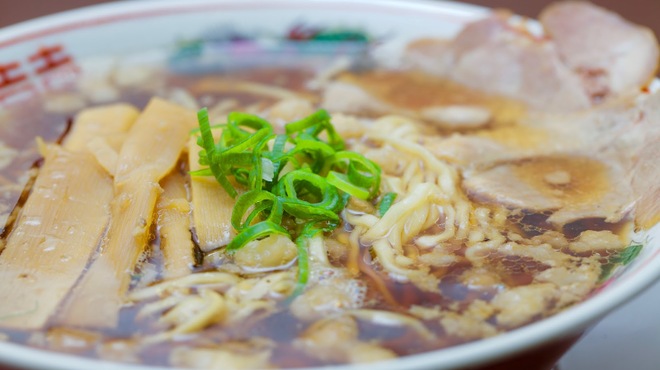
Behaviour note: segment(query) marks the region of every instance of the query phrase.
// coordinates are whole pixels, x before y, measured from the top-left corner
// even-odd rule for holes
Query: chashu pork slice
[[[415,71],[395,70],[391,71],[377,70],[357,73],[344,73],[327,85],[324,91],[321,106],[329,111],[375,117],[390,114],[396,114],[427,122],[440,129],[461,130],[472,130],[490,126],[498,126],[510,124],[525,114],[526,109],[522,103],[498,95],[486,93],[457,83],[446,78],[431,76]]]
[[[638,160],[635,164],[633,169],[632,186],[638,198],[635,211],[635,219],[636,223],[646,229],[650,228],[660,221],[660,161],[657,160],[660,158],[660,138],[656,138],[656,141],[648,143],[641,152]]]
[[[583,109],[590,106],[590,100],[583,87],[581,81],[561,60],[553,43],[549,40],[536,38],[524,30],[510,26],[507,15],[497,13],[488,17],[469,24],[452,40],[423,40],[410,44],[404,56],[405,62],[412,67],[420,69],[428,73],[447,78],[469,87],[494,94],[498,94],[522,101],[537,110],[562,112]]]
[[[552,38],[559,54],[566,65],[581,78],[586,89],[592,99],[601,99],[610,96],[622,95],[629,92],[638,92],[639,88],[651,81],[657,68],[659,55],[658,42],[651,29],[630,23],[617,14],[587,2],[579,1],[566,1],[552,4],[541,13],[540,19],[546,31]]]
[[[631,162],[632,187],[638,199],[635,212],[635,219],[636,223],[646,229],[651,227],[660,221],[660,159],[660,111],[660,92],[656,92],[641,104],[641,119],[633,127],[625,132],[621,132],[619,136],[624,143],[623,149],[639,147],[638,151],[628,150]]]
[[[625,217],[633,202],[630,186],[623,168],[613,163],[607,163],[595,158],[578,155],[556,155],[539,157],[504,163],[483,171],[466,172],[463,186],[470,197],[476,201],[499,204],[512,209],[521,209],[536,213],[552,213],[547,222],[560,226],[583,218],[602,218],[609,222],[618,222]]]
[[[421,139],[423,144],[438,157],[456,164],[465,169],[480,169],[489,168],[498,163],[534,157],[553,155],[560,153],[589,152],[600,158],[606,158],[621,165],[629,172],[637,161],[641,149],[649,142],[653,145],[660,141],[660,92],[639,97],[636,101],[617,100],[583,111],[560,114],[537,112],[531,112],[517,121],[517,125],[504,126],[470,132],[468,136],[459,132],[445,137],[430,135]]]
[[[444,77],[473,88],[522,100],[535,110],[551,112],[565,112],[581,110],[609,99],[634,93],[650,82],[657,67],[659,54],[657,40],[649,29],[633,24],[613,13],[587,2],[560,2],[547,8],[541,15],[541,20],[546,29],[547,37],[536,37],[522,27],[512,26],[509,15],[501,12],[496,12],[483,19],[467,24],[453,40],[421,39],[409,44],[404,54],[404,60],[407,65],[434,75]]]
[[[553,154],[566,148],[578,145],[572,139],[562,140],[564,136],[559,137],[559,133],[545,127],[540,127],[525,125],[519,126],[507,126],[489,130],[478,131],[470,135],[454,134],[446,137],[438,136],[428,136],[421,139],[423,144],[437,157],[455,164],[464,169],[478,169],[489,168],[496,163],[543,155]]]

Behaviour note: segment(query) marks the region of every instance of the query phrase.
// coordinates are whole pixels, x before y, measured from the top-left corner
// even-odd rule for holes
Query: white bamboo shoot
[[[126,104],[116,104],[101,107],[85,109],[76,116],[73,127],[63,144],[66,149],[73,151],[83,151],[87,150],[87,145],[95,138],[101,137],[109,143],[119,144],[123,141],[123,137],[135,121],[140,112],[134,107]]]
[[[235,201],[221,186],[214,177],[191,176],[191,187],[193,207],[193,219],[196,238],[201,249],[206,252],[228,244],[236,234],[231,224],[231,216]],[[197,143],[197,135],[192,135],[188,143],[189,164],[191,171],[200,170],[199,155],[200,148]],[[219,136],[220,130],[214,130],[214,136]]]
[[[42,327],[57,308],[83,271],[90,257],[97,247],[109,219],[108,205],[113,197],[112,180],[88,153],[73,153],[54,145],[46,148],[45,160],[29,197],[17,221],[17,225],[8,238],[6,247],[0,258],[0,326],[24,329],[37,329]]]
[[[164,274],[166,279],[180,277],[189,274],[194,263],[193,246],[190,229],[190,205],[188,201],[185,186],[185,178],[179,171],[175,170],[161,182],[164,190],[157,202],[157,222],[160,232],[160,244],[164,259]]]
[[[0,326],[24,329],[36,329],[42,327],[55,312],[82,273],[90,257],[97,248],[110,219],[109,204],[114,194],[112,180],[89,151],[89,143],[101,137],[112,139],[118,146],[139,113],[134,107],[122,104],[85,109],[76,118],[62,148],[56,145],[45,146],[40,143],[45,160],[29,197],[17,221],[17,226],[7,239],[7,248],[0,257],[0,296],[4,297],[0,305]]]
[[[100,165],[113,177],[114,177],[118,159],[118,154],[116,150],[104,137],[98,137],[91,140],[87,146],[88,151],[92,154]]]
[[[114,186],[115,195],[111,203],[111,219],[109,229],[100,255],[92,264],[72,293],[63,309],[59,320],[67,324],[100,327],[112,327],[116,325],[121,304],[130,284],[132,274],[140,256],[147,245],[157,199],[162,190],[158,182],[172,170],[187,142],[190,130],[196,126],[196,117],[194,112],[155,97],[147,106],[130,130],[120,151],[115,173]]]

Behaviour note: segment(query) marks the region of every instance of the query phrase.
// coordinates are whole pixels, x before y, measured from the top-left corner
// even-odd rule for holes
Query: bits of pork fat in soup
[[[658,185],[644,183],[636,173],[647,159],[644,137],[656,134],[646,121],[658,113],[658,93],[634,102],[629,97],[649,80],[657,60],[657,44],[647,42],[648,32],[590,4],[566,3],[546,9],[541,19],[550,31],[580,20],[563,13],[590,14],[598,21],[573,27],[570,39],[551,31],[555,39],[536,39],[508,25],[501,14],[471,23],[453,40],[424,39],[411,42],[404,54],[404,68],[344,64],[342,69],[260,67],[192,76],[155,68],[126,67],[102,82],[81,83],[78,89],[0,111],[2,122],[0,168],[3,232],[0,259],[0,330],[11,342],[115,361],[198,368],[284,368],[384,360],[488,338],[553,315],[591,296],[619,265],[630,262],[642,248],[630,236],[659,220],[651,195]],[[625,72],[598,63],[612,56],[617,43],[574,45],[601,27],[621,29],[647,53]],[[607,79],[595,77],[581,64],[580,53],[588,53]],[[508,77],[512,71],[520,78],[514,87]]]

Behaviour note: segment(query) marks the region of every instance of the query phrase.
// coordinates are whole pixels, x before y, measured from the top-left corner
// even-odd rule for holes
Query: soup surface
[[[525,95],[460,78],[461,64],[449,76],[426,62],[454,53],[471,28],[502,19],[495,16],[469,27],[454,40],[420,40],[409,45],[401,68],[387,68],[369,54],[306,59],[283,67],[250,59],[244,68],[219,68],[199,73],[192,59],[122,63],[99,73],[94,60],[80,62],[82,73],[75,84],[0,110],[0,157],[2,249],[0,256],[0,331],[6,340],[44,349],[121,362],[196,368],[289,368],[386,360],[491,337],[558,313],[594,294],[617,267],[630,262],[643,247],[631,236],[658,215],[636,212],[635,159],[644,142],[634,118],[655,108],[610,90],[584,88],[584,106],[564,105],[554,100],[541,110],[535,92]],[[326,112],[344,147],[327,155],[309,148],[280,162],[264,155],[259,161],[259,176],[237,170],[228,175],[226,187],[215,179],[197,111],[206,106],[214,141],[222,144],[239,116],[245,140],[258,136],[262,118],[273,131],[258,153],[286,153],[302,143],[303,131],[286,139],[295,124]],[[240,217],[240,200],[255,182],[263,189],[297,171],[307,171],[343,150],[367,165],[336,163],[355,187],[310,188],[292,180],[293,193],[308,204],[321,204],[327,192],[339,194],[342,205],[313,212],[333,212],[338,221],[306,235],[306,224],[318,225],[319,218],[304,219],[288,202],[277,228],[233,248],[243,229],[273,219],[276,201],[255,200],[243,207],[248,219]],[[318,147],[334,146],[332,128],[309,139]],[[363,172],[373,164],[378,170],[378,183]],[[345,32],[348,43],[362,38]]]

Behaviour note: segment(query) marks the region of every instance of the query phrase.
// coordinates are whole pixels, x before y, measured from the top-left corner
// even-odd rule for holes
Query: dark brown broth
[[[290,345],[309,325],[293,317],[283,302],[279,310],[271,315],[254,315],[237,328],[224,329],[217,326],[209,327],[196,338],[172,343],[168,342],[151,346],[138,353],[144,363],[155,365],[168,365],[167,356],[173,348],[190,344],[210,345],[228,341],[244,341],[254,337],[270,338],[277,343],[271,361],[277,367],[302,367],[326,364]],[[493,289],[469,287],[460,282],[459,277],[470,265],[459,262],[445,268],[437,268],[431,273],[440,279],[439,293],[424,292],[412,283],[402,283],[392,280],[370,259],[368,247],[361,246],[361,258],[375,273],[370,277],[361,271],[357,278],[364,281],[368,289],[368,308],[404,312],[412,306],[450,308],[458,302],[459,312],[476,299],[488,301],[497,293]],[[49,141],[56,141],[66,129],[66,123],[73,118],[66,115],[45,113],[37,106],[18,107],[19,114],[11,121],[14,125],[7,125],[0,130],[0,137],[27,153],[25,157],[3,170],[0,177],[15,183],[33,164],[39,157],[34,150],[34,137],[40,136]],[[383,326],[359,321],[360,339],[367,341],[376,340],[399,355],[407,355],[464,343],[467,339],[447,335],[437,320],[424,321],[427,328],[439,337],[434,341],[427,341],[411,330],[404,327]],[[168,86],[179,86],[187,89],[210,105],[225,99],[235,99],[242,106],[263,102],[263,98],[252,94],[215,91],[209,87],[215,77],[202,76],[198,77],[176,75],[167,77]],[[264,69],[255,71],[243,71],[226,78],[230,81],[249,81],[273,85],[311,95],[304,84],[312,74],[308,70]],[[529,285],[534,274],[549,267],[529,258],[516,259],[506,256],[494,255],[490,257],[490,269],[499,275],[508,286]],[[148,319],[136,320],[136,315],[143,303],[123,308],[118,328],[98,331],[100,336],[96,343],[120,339],[131,341],[136,334],[142,335],[156,332],[155,321]],[[510,219],[509,229],[518,231],[526,237],[536,236],[552,228],[546,221],[548,215],[521,212],[518,217]],[[597,220],[580,220],[565,226],[562,231],[568,239],[573,239],[584,229],[621,231],[626,223],[610,224]],[[11,341],[48,349],[54,348],[47,344],[35,344],[32,332],[3,330]],[[151,95],[140,91],[125,90],[119,99],[143,108]],[[149,254],[146,262],[161,268],[162,260],[159,254],[159,238],[155,229],[151,247],[154,252]],[[388,98],[401,104],[416,105],[431,104],[426,101],[416,101],[414,97],[398,94]],[[380,293],[374,278],[380,279],[397,304],[388,303]],[[97,357],[94,345],[78,350],[70,349],[80,356]],[[0,200],[13,208],[17,203],[20,191]],[[472,102],[468,93],[462,90],[457,102]],[[332,261],[337,265],[344,265],[345,257]],[[480,95],[475,95],[477,104],[485,99]],[[458,255],[464,249],[464,245],[455,247]],[[381,86],[381,76],[375,73],[374,77]],[[435,232],[443,225],[439,225],[426,232]],[[142,271],[138,270],[135,274],[137,282]],[[403,82],[397,80],[397,87]]]

